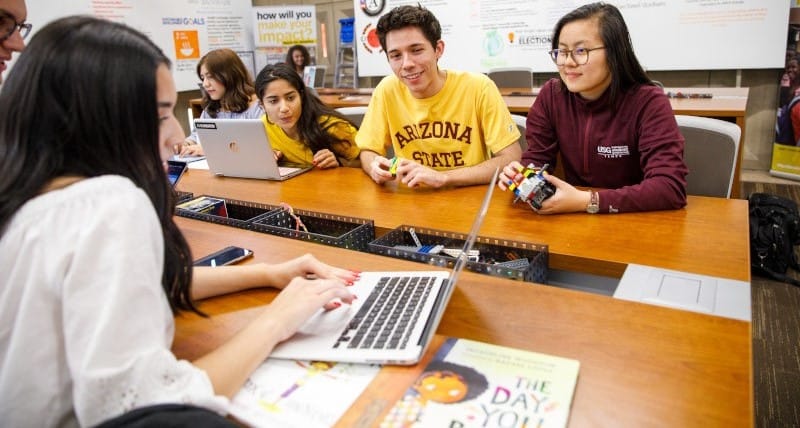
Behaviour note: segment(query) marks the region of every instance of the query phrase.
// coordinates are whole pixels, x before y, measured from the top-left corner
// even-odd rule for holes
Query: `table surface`
[[[701,423],[707,426],[752,426],[753,416],[750,323],[724,318],[637,303],[594,294],[463,272],[438,331],[439,335],[420,364],[408,367],[385,367],[338,423],[341,427],[374,426],[419,373],[445,336],[460,337],[580,360],[580,371],[570,414],[570,426],[692,426]],[[254,261],[277,262],[309,252],[324,261],[362,270],[429,270],[427,265],[258,233],[184,218],[176,218],[195,255],[207,254],[225,245],[237,245],[254,249]],[[259,307],[272,299],[275,291],[258,289],[201,301],[200,308],[211,316],[204,318],[191,314],[177,315],[173,350],[179,358],[194,359],[217,346],[257,315]],[[238,182],[226,182],[229,188],[239,188]],[[472,212],[473,204],[462,209]]]
[[[753,426],[751,323],[660,307],[593,294],[464,272],[426,358],[430,358],[444,336],[460,337],[577,359],[581,366],[570,417],[570,426],[739,426]],[[549,245],[549,267],[619,277],[629,262],[750,282],[747,201],[690,196],[687,207],[681,210],[611,215],[572,214],[540,217],[523,204],[512,204],[512,195],[496,190],[480,235]],[[177,187],[182,191],[274,205],[284,201],[295,208],[372,219],[379,233],[404,225],[467,233],[484,193],[485,186],[441,190],[411,189],[394,184],[376,185],[359,169],[341,168],[323,171],[315,170],[284,182],[215,177],[209,171],[190,169]],[[310,252],[325,261],[360,270],[429,269],[427,265],[283,238],[182,218],[176,219],[196,255],[206,254],[229,244],[255,249],[255,261],[275,262]],[[178,315],[174,350],[180,358],[195,358],[218,345],[256,315],[257,307],[272,299],[274,291],[259,289],[202,301],[200,308],[212,316],[206,319],[189,314]],[[426,360],[414,367],[385,367],[340,421],[337,426],[372,426],[400,395],[424,366]],[[670,99],[676,113],[733,118],[743,126],[748,88],[714,88],[714,99]],[[529,106],[533,95],[504,95]],[[685,93],[706,92],[706,88],[670,88]],[[358,90],[341,98],[368,96],[368,90]]]
[[[591,215],[580,213],[547,216],[537,215],[524,203],[513,204],[512,194],[495,189],[486,219],[480,231],[481,236],[549,245],[550,267],[620,278],[627,264],[633,263],[727,278],[749,282],[749,230],[747,200],[689,196],[686,209],[637,213]],[[274,205],[284,202],[296,208],[374,220],[376,228],[383,231],[405,225],[463,233],[468,232],[486,189],[485,185],[437,190],[427,188],[411,189],[393,182],[378,186],[359,168],[337,168],[328,170],[314,170],[283,182],[217,177],[207,170],[189,169],[178,185],[178,189],[200,195],[207,195]]]

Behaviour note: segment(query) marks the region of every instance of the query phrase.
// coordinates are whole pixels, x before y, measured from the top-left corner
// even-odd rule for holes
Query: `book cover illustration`
[[[231,414],[252,427],[331,427],[342,416],[378,373],[381,366],[310,361],[267,359],[249,378],[231,402]]]
[[[579,369],[579,362],[575,360],[462,339],[448,338],[414,383],[394,406],[381,424],[381,428],[400,427],[493,427],[560,428],[566,426]]]

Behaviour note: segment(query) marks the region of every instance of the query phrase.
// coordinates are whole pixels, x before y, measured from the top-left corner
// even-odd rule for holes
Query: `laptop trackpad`
[[[354,315],[356,309],[349,305],[343,304],[342,306],[330,311],[320,310],[307,321],[299,328],[297,333],[309,335],[328,335],[340,332],[345,328],[347,324]]]

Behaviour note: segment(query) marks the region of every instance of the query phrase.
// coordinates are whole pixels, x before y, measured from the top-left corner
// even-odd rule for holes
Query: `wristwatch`
[[[594,214],[599,212],[599,196],[598,192],[590,190],[590,201],[586,209],[587,213]]]

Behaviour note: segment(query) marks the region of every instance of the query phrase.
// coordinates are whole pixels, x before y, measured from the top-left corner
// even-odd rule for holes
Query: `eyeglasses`
[[[588,62],[589,56],[589,52],[601,49],[605,49],[605,47],[598,47],[594,48],[577,48],[572,50],[562,49],[554,49],[548,52],[550,54],[551,58],[556,65],[561,66],[565,65],[568,57],[571,57],[574,62],[578,65],[584,65]]]
[[[0,11],[0,42],[3,42],[9,38],[18,30],[22,39],[24,39],[30,32],[32,28],[32,24],[28,23],[18,23],[12,15],[4,11]]]

